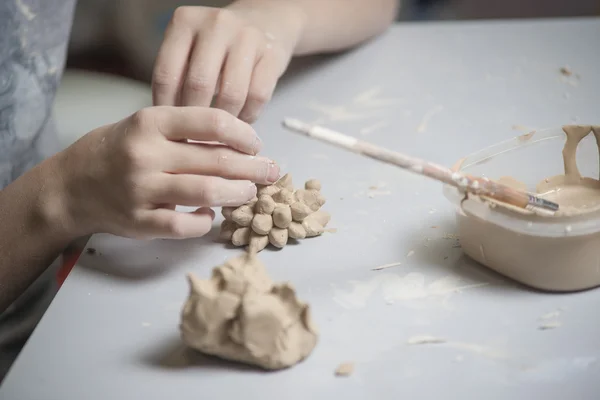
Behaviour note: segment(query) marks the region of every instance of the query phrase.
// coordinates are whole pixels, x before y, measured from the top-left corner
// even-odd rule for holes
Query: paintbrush
[[[383,162],[395,165],[399,167],[453,186],[457,188],[462,192],[466,192],[524,209],[541,211],[545,213],[555,213],[559,208],[558,204],[515,189],[493,181],[487,178],[475,177],[458,172],[437,164],[389,150],[378,146],[332,130],[327,128],[308,124],[295,119],[288,118],[283,121],[283,126],[290,130]]]

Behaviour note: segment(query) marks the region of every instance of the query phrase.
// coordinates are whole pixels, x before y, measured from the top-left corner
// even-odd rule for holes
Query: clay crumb
[[[538,327],[539,330],[549,330],[558,328],[563,325],[562,324],[560,321],[548,321],[540,324]]]
[[[371,269],[372,271],[376,271],[385,269],[393,267],[399,266],[403,263],[399,262],[393,262],[395,263],[390,263],[378,266]]]
[[[342,377],[346,377],[351,375],[354,371],[354,363],[352,362],[344,362],[339,365],[335,370],[335,376]]]
[[[569,77],[573,75],[573,73],[569,66],[565,66],[560,68],[560,73],[564,76]]]
[[[440,227],[434,225],[434,226],[429,227],[432,229],[436,229]]]
[[[540,317],[540,320],[545,320],[554,319],[559,317],[561,313],[561,310],[557,310],[557,311],[550,312],[545,314]]]
[[[376,196],[380,196],[391,195],[392,193],[391,191],[387,190],[370,190],[368,194],[366,195],[370,198],[375,198]]]
[[[98,251],[94,248],[91,247],[87,249],[86,252],[89,255],[95,255],[97,252]]]
[[[336,228],[328,228],[330,229],[325,229],[324,232],[333,233],[337,233],[338,229]]]
[[[513,124],[511,127],[512,130],[520,131],[525,132],[527,132],[531,130],[531,129],[523,125],[517,124]]]
[[[407,254],[406,257],[408,258],[414,255],[415,254],[414,250],[410,250]]]
[[[439,344],[444,343],[447,341],[445,339],[428,335],[418,335],[409,338],[406,343],[409,345],[413,345],[434,344]]]
[[[451,239],[455,240],[459,239],[459,238],[458,234],[453,234],[447,233],[443,235],[443,239]]]

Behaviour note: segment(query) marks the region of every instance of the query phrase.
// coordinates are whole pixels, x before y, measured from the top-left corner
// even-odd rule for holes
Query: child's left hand
[[[209,106],[216,95],[214,105],[247,122],[255,121],[265,103],[269,101],[278,80],[287,67],[304,24],[302,13],[291,2],[267,0],[239,0],[226,9],[203,7],[181,7],[176,10],[168,27],[154,67],[152,86],[154,105]]]

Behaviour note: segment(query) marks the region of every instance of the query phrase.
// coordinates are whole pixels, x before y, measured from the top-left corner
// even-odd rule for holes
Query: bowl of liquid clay
[[[600,285],[600,164],[599,160],[600,142],[600,126],[569,125],[561,128],[535,131],[486,148],[460,160],[454,168],[459,171],[476,176],[482,176],[531,193],[559,204],[559,211],[551,215],[520,209],[504,204],[470,195],[466,196],[450,185],[444,186],[444,195],[455,205],[457,226],[462,248],[468,256],[495,271],[526,285],[542,290],[566,292],[592,288]]]

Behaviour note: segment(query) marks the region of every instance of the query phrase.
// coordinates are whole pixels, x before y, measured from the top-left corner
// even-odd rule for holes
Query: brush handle
[[[285,127],[296,132],[377,160],[397,166],[404,169],[442,182],[456,187],[463,192],[470,192],[482,196],[487,197],[522,208],[530,208],[533,204],[543,208],[542,200],[530,195],[492,181],[486,178],[478,178],[456,172],[446,167],[417,158],[398,153],[332,130],[324,127],[310,125],[295,119],[285,119],[283,123]]]
[[[415,173],[429,177],[454,186],[458,186],[460,179],[469,179],[458,173],[454,172],[448,168],[417,158],[405,155],[340,133],[324,127],[310,125],[294,119],[285,119],[284,126],[292,130],[310,137],[344,148],[353,152],[358,153],[376,160],[392,164]]]

